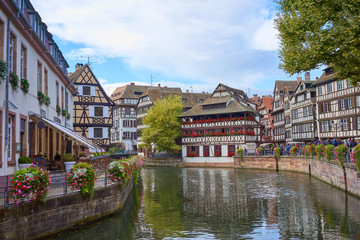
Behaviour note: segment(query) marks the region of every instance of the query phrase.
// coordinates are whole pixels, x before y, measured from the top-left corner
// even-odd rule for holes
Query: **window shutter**
[[[125,137],[125,132],[123,132],[122,140],[123,139],[124,141]]]
[[[131,139],[134,139],[134,134],[135,133],[131,132]]]
[[[134,127],[137,127],[137,121],[135,119],[134,123]]]
[[[345,105],[345,110],[349,109],[348,108],[348,99],[344,99]]]
[[[89,106],[89,117],[94,117],[94,106]]]
[[[109,107],[107,106],[103,106],[103,117],[109,117],[108,111],[109,113]]]
[[[95,93],[95,88],[96,90],[95,86],[91,86],[90,88],[91,92],[91,96],[96,96]]]
[[[130,127],[133,127],[133,122],[134,121],[130,120]]]
[[[357,121],[358,123],[357,118],[358,117],[353,117],[353,130],[356,130],[358,126],[357,125]]]
[[[338,100],[338,111],[341,111],[341,100]]]
[[[125,124],[126,120],[123,120],[123,127],[127,127],[126,126]]]
[[[94,131],[93,127],[89,127],[88,130],[88,138],[91,138],[89,139],[94,138]]]
[[[108,138],[108,128],[102,128],[103,132],[103,138]]]
[[[79,85],[78,84],[78,89],[79,95],[83,95],[83,86]]]

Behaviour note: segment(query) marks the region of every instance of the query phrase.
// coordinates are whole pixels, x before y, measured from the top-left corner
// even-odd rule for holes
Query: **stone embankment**
[[[356,196],[360,197],[360,176],[357,172],[356,166],[351,163],[345,163],[343,168],[335,161],[328,162],[326,161],[320,161],[316,159],[307,159],[299,157],[282,157],[278,160],[274,157],[259,157],[255,156],[253,157],[244,157],[240,162],[240,159],[235,157],[234,160],[234,166],[237,168],[264,169],[268,169],[298,172],[308,174],[323,181],[328,183]]]
[[[150,167],[183,167],[185,166],[183,160],[182,162],[180,158],[147,158],[145,164],[145,166]]]
[[[92,199],[85,197],[79,192],[59,197],[51,198],[44,203],[37,203],[33,202],[27,204],[0,209],[0,239],[17,239],[32,239],[36,238],[47,239],[47,236],[87,223],[119,211],[122,209],[134,188],[133,182],[128,182],[124,187],[112,186],[94,190],[94,195]]]

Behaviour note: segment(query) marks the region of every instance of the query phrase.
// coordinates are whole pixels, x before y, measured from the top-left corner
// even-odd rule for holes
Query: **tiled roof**
[[[333,80],[333,81],[337,80],[336,74],[334,73],[332,73],[328,75],[327,76],[325,72],[323,72],[323,73],[319,79],[314,82],[316,83],[312,84],[315,86],[320,85],[322,84]]]
[[[116,89],[111,95],[112,100],[116,100],[122,98],[139,98],[147,89],[151,87],[152,86],[135,85],[129,84],[131,85],[127,85],[116,88]],[[136,93],[142,93],[140,94],[134,94]]]
[[[205,115],[224,114],[244,112],[257,112],[252,108],[245,106],[250,102],[246,95],[242,90],[232,88],[222,84],[219,84],[215,90],[221,88],[225,89],[226,91],[230,93],[230,96],[220,97],[214,97],[212,96],[202,104],[198,104],[186,112],[182,113],[179,117],[201,116]],[[227,102],[230,100],[229,104],[224,108],[208,109],[204,110],[203,107],[204,105],[208,105]]]
[[[260,104],[259,109],[263,109],[264,108],[269,110],[272,111],[273,107],[272,101],[273,103],[273,97],[271,96],[263,96],[261,99],[261,100]],[[264,103],[263,107],[262,104],[262,103]]]
[[[76,69],[77,70],[73,73],[70,73],[69,75],[69,79],[72,80],[70,81],[74,83],[79,76],[82,71],[87,65],[88,64],[84,64],[84,65]]]

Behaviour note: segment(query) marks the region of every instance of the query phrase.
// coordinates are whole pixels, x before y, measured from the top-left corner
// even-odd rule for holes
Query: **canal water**
[[[200,168],[146,168],[142,170],[142,178],[137,189],[127,203],[122,212],[98,222],[54,238],[60,240],[76,240],[159,239],[360,239],[360,199],[349,195],[342,191],[307,175],[298,173],[282,172],[277,173],[273,171]]]

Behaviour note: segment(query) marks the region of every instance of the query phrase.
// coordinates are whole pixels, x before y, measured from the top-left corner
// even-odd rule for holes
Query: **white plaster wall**
[[[187,157],[183,156],[184,161],[187,163],[233,163],[234,161],[233,157]]]
[[[203,146],[199,146],[199,156],[202,157],[204,156]]]
[[[222,156],[228,156],[228,146],[227,145],[223,145],[222,144],[221,149]]]

